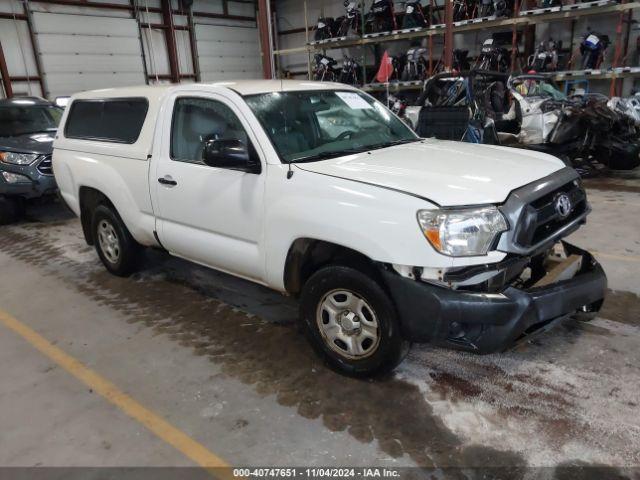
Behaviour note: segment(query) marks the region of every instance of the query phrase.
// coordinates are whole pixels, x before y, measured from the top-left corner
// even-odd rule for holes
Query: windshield
[[[279,92],[248,96],[245,100],[263,126],[283,161],[292,162],[314,161],[420,140],[409,127],[378,102],[367,96],[355,91],[302,91],[300,92]]]
[[[8,137],[50,131],[55,131],[61,119],[63,110],[54,106],[13,105],[0,108],[0,137]]]

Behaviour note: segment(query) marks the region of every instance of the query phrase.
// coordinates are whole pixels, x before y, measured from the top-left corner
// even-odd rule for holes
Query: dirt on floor
[[[84,244],[78,220],[65,218],[47,222],[28,222],[0,230],[0,250],[56,278],[90,298],[127,316],[129,322],[154,330],[222,367],[222,374],[252,386],[256,393],[291,408],[304,418],[320,419],[330,431],[347,431],[353,439],[365,443],[376,442],[380,450],[391,457],[409,456],[417,465],[427,467],[485,467],[492,478],[518,478],[525,475],[525,466],[556,467],[555,478],[567,478],[563,467],[603,465],[602,469],[589,469],[613,478],[640,464],[640,424],[638,402],[638,380],[640,376],[640,350],[638,346],[638,296],[624,292],[612,292],[600,318],[588,324],[572,320],[518,348],[500,355],[479,356],[417,345],[395,374],[374,380],[356,380],[339,375],[326,368],[304,340],[292,317],[273,322],[260,314],[261,308],[281,302],[295,303],[265,290],[261,306],[220,300],[217,290],[208,287],[206,270],[158,252],[148,252],[141,272],[127,279],[110,276],[100,264],[92,247]],[[458,469],[451,476],[465,476]]]

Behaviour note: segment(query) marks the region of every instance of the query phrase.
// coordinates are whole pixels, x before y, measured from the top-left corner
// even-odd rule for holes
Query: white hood
[[[423,197],[443,206],[473,205],[503,202],[511,191],[546,176],[565,167],[561,160],[546,154],[521,149],[428,139],[420,142],[403,145],[321,161],[297,164],[299,168],[308,171],[383,186]]]

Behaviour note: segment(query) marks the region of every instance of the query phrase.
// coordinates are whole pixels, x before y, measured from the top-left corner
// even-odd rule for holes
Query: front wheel
[[[141,247],[133,238],[116,212],[104,205],[100,205],[94,210],[92,221],[92,229],[95,248],[102,262],[109,272],[115,275],[124,277],[128,276],[135,271],[138,265],[142,251]]]
[[[390,298],[375,280],[357,270],[343,266],[328,266],[318,271],[307,281],[302,292],[300,308],[301,320],[312,345],[318,353],[322,355],[330,366],[346,374],[356,376],[369,376],[388,372],[397,366],[407,354],[410,344],[402,338],[395,308]]]

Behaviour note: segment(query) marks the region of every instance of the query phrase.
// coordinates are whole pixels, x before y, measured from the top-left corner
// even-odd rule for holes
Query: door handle
[[[167,175],[164,177],[158,178],[158,182],[163,185],[170,186],[176,186],[177,184],[178,183],[174,180],[173,180],[171,176]]]

